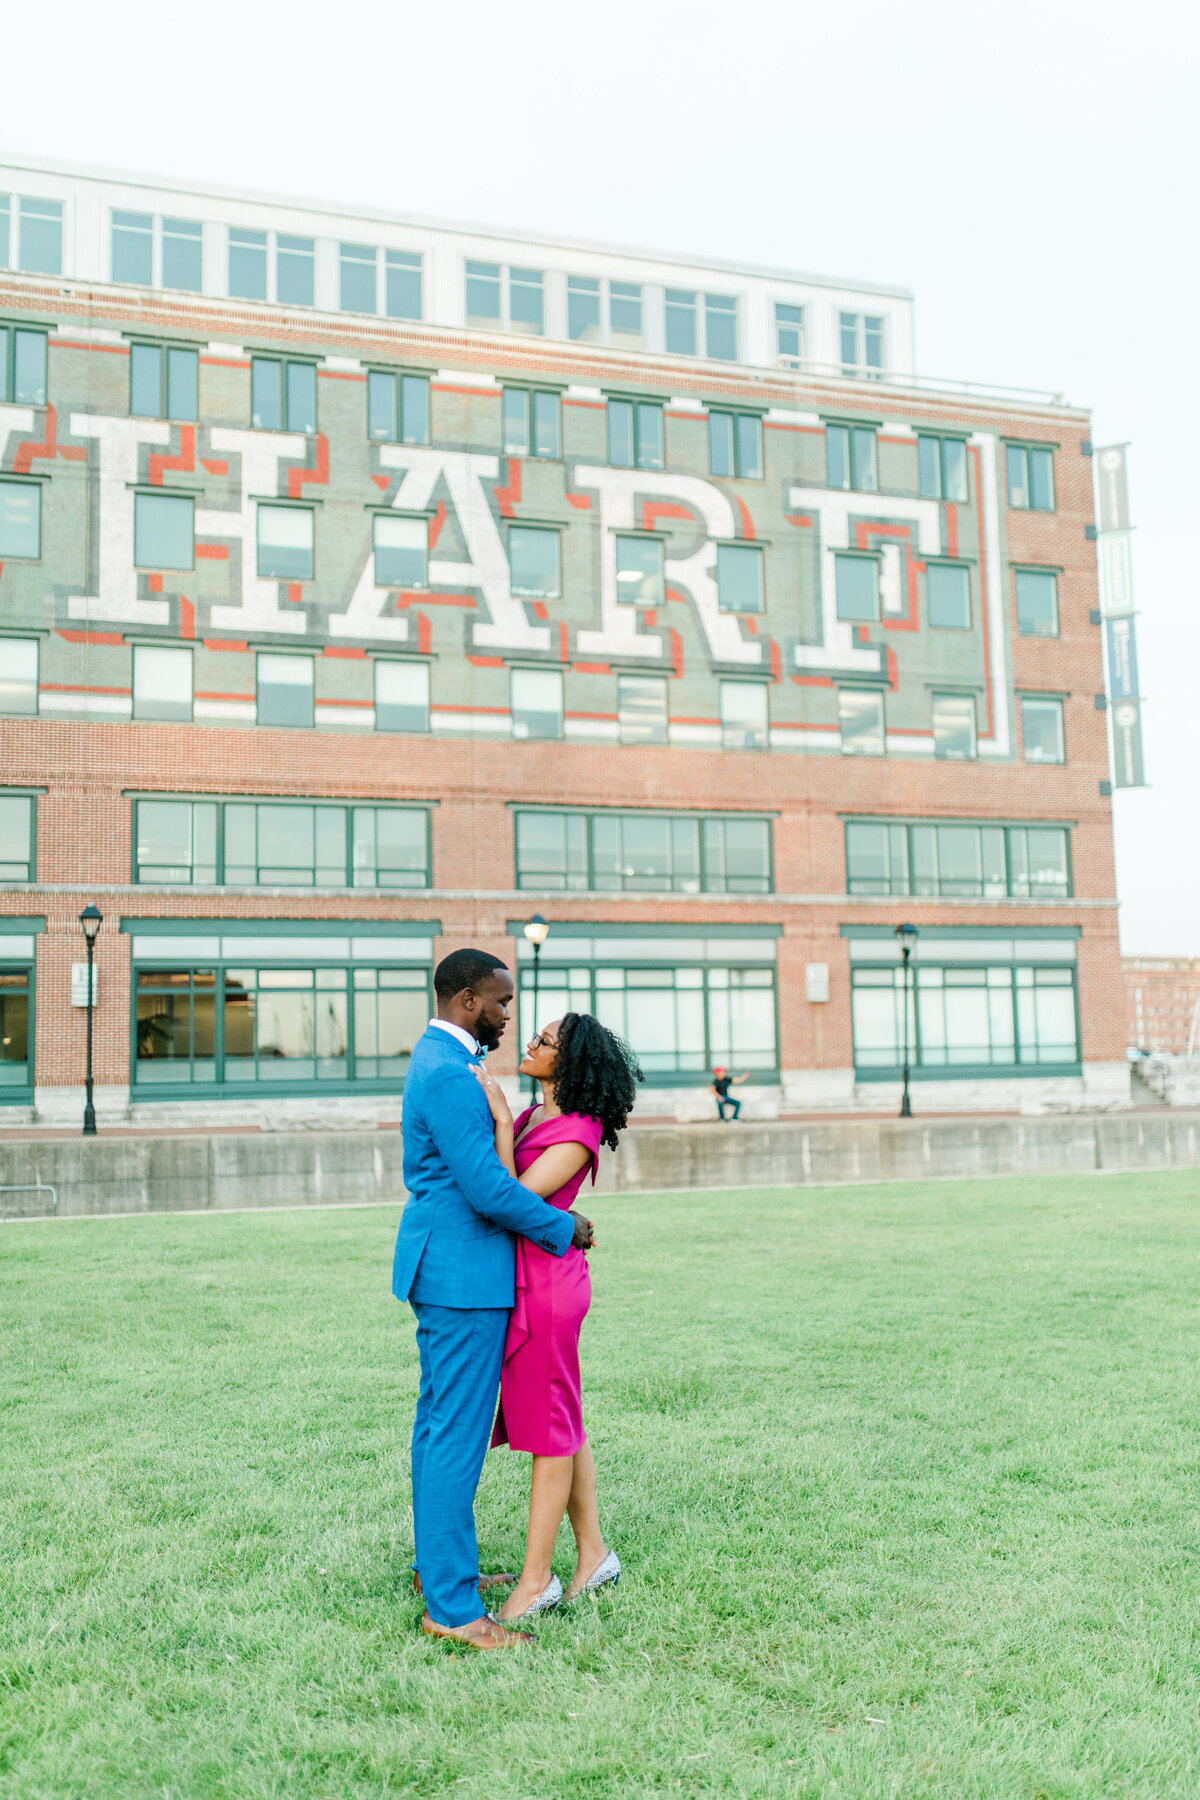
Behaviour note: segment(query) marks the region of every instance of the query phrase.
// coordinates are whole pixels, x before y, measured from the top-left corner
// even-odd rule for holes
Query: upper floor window
[[[846,827],[847,890],[850,894],[979,898],[1065,898],[1071,895],[1071,879],[1067,831],[1062,827],[848,821]]]
[[[314,723],[314,658],[310,655],[293,655],[258,652],[256,659],[256,717],[258,725],[303,728],[311,728]],[[260,507],[260,536],[262,513],[267,509]]]
[[[13,268],[32,273],[62,274],[62,241],[63,207],[61,202],[2,194],[0,198],[0,268]]]
[[[293,582],[311,580],[314,576],[314,515],[311,507],[261,503],[257,506],[257,552],[256,573],[261,578]]]
[[[0,401],[12,401],[19,404],[43,406],[47,399],[47,335],[45,331],[0,324]]]
[[[199,221],[161,217],[151,214],[114,210],[112,216],[111,264],[113,282],[194,292],[201,292],[203,275],[203,226]],[[161,278],[155,281],[156,266]]]
[[[719,610],[745,613],[761,613],[764,609],[763,553],[760,546],[740,542],[718,544],[716,564]]]
[[[372,369],[368,374],[367,408],[368,412],[368,435],[371,440],[413,444],[427,444],[430,440],[430,385],[429,378]]]
[[[1057,579],[1055,572],[1046,570],[1019,570],[1015,574],[1018,630],[1019,634],[1053,637],[1059,634]]]
[[[616,535],[614,549],[616,594],[617,602],[655,609],[665,603],[665,575],[664,546],[661,539],[646,535]]]
[[[511,592],[516,596],[541,599],[558,598],[561,594],[561,552],[560,535],[557,529],[513,524],[508,529]]]
[[[690,356],[703,355],[715,360],[738,360],[738,302],[735,296],[704,294],[694,291],[669,288],[665,292],[665,347],[668,352]]]
[[[1014,445],[1006,445],[1007,486],[1009,507],[1020,509],[1054,511],[1055,503],[1052,448]]]
[[[568,335],[572,341],[591,343],[608,342],[616,346],[640,347],[643,341],[643,295],[641,284],[568,275],[567,287]]]
[[[194,567],[194,497],[156,491],[134,493],[134,563],[136,568],[153,571],[191,571]]]
[[[388,250],[382,253],[376,246],[343,242],[339,247],[339,302],[341,310],[374,315],[379,313],[380,264],[382,258],[384,313],[389,317],[418,320],[422,317],[422,258],[420,253]]]
[[[965,565],[929,561],[926,567],[927,613],[929,625],[933,628],[967,630],[971,625],[971,609],[969,571]]]
[[[468,260],[466,264],[465,295],[466,325],[495,330],[506,329],[526,335],[542,335],[544,331],[544,280],[542,271],[516,266],[505,268],[499,264]]]
[[[719,683],[720,720],[723,748],[766,750],[769,741],[768,694],[765,683],[731,680],[724,680]]]
[[[830,487],[876,493],[878,487],[876,431],[874,427],[827,424],[826,431],[827,482]]]
[[[622,744],[666,744],[669,740],[669,719],[668,686],[665,676],[618,675],[617,686],[619,737]]]
[[[506,387],[503,391],[503,447],[506,455],[539,457],[555,459],[561,456],[560,396],[557,392]]]
[[[40,481],[9,478],[0,478],[0,561],[11,559],[39,560],[41,555],[41,528],[42,490]],[[0,664],[7,656],[11,640],[0,638]]]
[[[838,717],[842,754],[884,756],[886,748],[884,698],[881,691],[870,689],[840,688],[838,692]]]
[[[965,441],[922,434],[918,438],[919,488],[922,497],[958,502],[968,501],[968,488]]]
[[[315,300],[315,243],[312,238],[280,233],[276,233],[276,299],[281,304],[312,306]]]
[[[375,728],[379,731],[414,733],[427,733],[430,728],[430,674],[428,664],[421,662],[403,662],[380,659],[375,662]]]
[[[188,884],[424,888],[429,882],[429,816],[423,808],[145,798],[134,801],[134,862],[137,881]]]
[[[763,438],[761,417],[757,415],[709,411],[710,473],[715,476],[761,479],[763,474]]]
[[[680,816],[638,812],[569,813],[534,810],[517,812],[515,839],[517,887],[565,891],[769,893],[773,887],[769,820],[754,818]]]
[[[934,693],[931,700],[932,723],[935,756],[948,759],[973,759],[977,756],[976,705],[974,696],[969,694]]]
[[[839,334],[840,356],[843,373],[850,375],[865,373],[873,379],[884,369],[885,353],[885,323],[882,316],[840,311],[839,316]]]
[[[137,645],[133,651],[133,718],[160,721],[191,721],[193,714],[193,654],[190,648]]]
[[[427,585],[428,537],[428,520],[424,518],[399,516],[393,513],[379,513],[374,517],[373,536],[375,585],[382,587],[407,589],[422,588]]]
[[[839,620],[853,622],[874,622],[880,617],[879,596],[879,563],[877,557],[868,553],[847,552],[835,554],[835,584],[836,614]]]
[[[514,668],[511,672],[511,706],[512,734],[516,739],[560,740],[563,735],[563,688],[561,671],[554,669],[528,669]]]
[[[251,375],[252,424],[256,429],[312,434],[317,431],[317,383],[315,366],[311,363],[256,356],[252,358]]]
[[[38,711],[38,678],[39,642],[36,638],[26,639],[4,637],[0,642],[0,714],[16,716],[35,716]]]
[[[267,299],[267,254],[268,234],[264,231],[230,227],[228,231],[228,291],[230,296],[263,301]]]
[[[805,324],[804,308],[798,305],[775,303],[776,359],[788,366],[799,367],[803,360]]]
[[[191,349],[161,344],[133,343],[130,353],[130,415],[195,421],[198,417],[198,351]]]
[[[665,467],[664,448],[663,408],[656,403],[609,398],[607,405],[608,433],[608,461],[615,466],[660,469]]]
[[[1040,696],[1023,696],[1021,702],[1023,757],[1026,762],[1061,764],[1066,761],[1063,703],[1061,698]]]
[[[35,833],[36,802],[33,796],[0,795],[0,880],[26,882],[36,880]]]

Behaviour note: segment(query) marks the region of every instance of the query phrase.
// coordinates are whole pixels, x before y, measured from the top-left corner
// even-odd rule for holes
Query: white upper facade
[[[76,168],[22,157],[0,160],[0,268],[93,284],[150,288],[331,315],[390,318],[411,325],[575,343],[591,352],[648,353],[714,363],[798,369],[849,377],[913,374],[912,295],[900,288],[449,223],[372,210],[196,186],[182,181]]]

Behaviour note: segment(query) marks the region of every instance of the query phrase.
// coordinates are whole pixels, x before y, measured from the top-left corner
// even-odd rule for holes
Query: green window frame
[[[507,543],[510,567],[510,591],[515,597],[536,599],[559,599],[562,593],[561,531],[557,528],[512,523],[508,526]]]
[[[970,630],[972,625],[970,569],[967,564],[926,559],[926,604],[928,625],[933,629]]]
[[[771,820],[757,815],[688,814],[645,812],[578,812],[517,808],[514,815],[514,853],[517,888],[568,892],[769,894],[775,890]]]
[[[964,821],[908,821],[849,819],[844,823],[847,894],[905,897],[1050,899],[1074,897],[1070,833],[1068,826],[1041,823],[999,824]]]
[[[430,381],[428,377],[391,370],[371,369],[367,377],[367,425],[369,441],[424,445],[430,443],[431,427]]]
[[[1051,512],[1055,511],[1054,448],[1044,445],[1024,445],[1008,443],[1006,447],[1006,481],[1009,507],[1018,510],[1031,510]]]
[[[0,322],[0,401],[41,407],[47,405],[47,357],[48,335],[46,331],[17,324]]]
[[[922,943],[919,960],[910,968],[906,1010],[905,970],[892,963],[851,962],[851,1014],[856,1079],[893,1080],[900,1077],[905,1015],[907,1009],[909,1068],[919,1078],[948,1079],[988,1075],[1078,1074],[1080,1041],[1077,971],[1074,963],[1022,960],[1018,938],[1015,960],[1001,962],[990,956],[986,939],[980,939],[977,957],[939,961],[937,942]]]
[[[36,882],[37,856],[37,795],[0,789],[0,881]],[[0,932],[0,958],[3,954],[4,936]]]
[[[130,376],[129,411],[131,416],[193,421],[198,420],[198,383],[199,353],[195,348],[158,342],[134,341],[130,347]]]
[[[505,386],[503,390],[502,410],[503,450],[506,455],[554,460],[561,458],[561,401],[558,391]]]
[[[39,561],[42,554],[42,484],[40,480],[6,476],[0,478],[0,561]]]
[[[719,611],[760,615],[765,609],[764,554],[761,546],[740,541],[734,543],[718,543],[716,550],[716,571]]]
[[[850,425],[833,422],[826,424],[826,479],[830,488],[874,493],[878,491],[877,433],[875,426]]]
[[[710,474],[717,477],[762,480],[764,471],[762,417],[756,414],[710,410],[708,417],[709,433]]]
[[[133,881],[139,883],[199,886],[336,887],[392,892],[426,890],[431,884],[431,821],[429,808],[348,802],[181,798],[169,795],[137,796],[133,802]]]
[[[254,429],[282,431],[313,436],[317,431],[317,374],[315,364],[309,361],[259,356],[251,359],[251,424]]]
[[[1020,701],[1022,732],[1022,756],[1026,763],[1061,765],[1066,763],[1064,707],[1062,697],[1042,695],[1022,695]]]
[[[519,1022],[524,1041],[549,1020],[569,1010],[592,1014],[631,1044],[649,1086],[708,1086],[714,1065],[752,1071],[765,1084],[777,1083],[779,1067],[778,979],[774,959],[743,962],[744,945],[732,940],[724,956],[720,935],[707,939],[663,939],[660,956],[624,957],[619,939],[596,938],[573,948],[570,939],[550,939],[536,974],[518,946]]]
[[[804,306],[800,305],[776,302],[774,309],[776,344],[776,360],[788,367],[800,367],[803,361],[806,323]]]
[[[33,959],[6,952],[6,934],[0,932],[0,1104],[27,1104],[33,1099],[34,1085],[36,990],[36,969]]]
[[[1016,568],[1014,574],[1018,634],[1042,637],[1057,637],[1059,633],[1059,606],[1057,572],[1052,570],[1027,568]]]
[[[136,1100],[169,1099],[183,1090],[196,1094],[301,1094],[394,1090],[405,1078],[414,1046],[426,1026],[432,1005],[431,974],[427,959],[409,966],[383,946],[377,960],[349,961],[344,956],[312,957],[302,967],[272,955],[271,936],[262,936],[261,950],[237,963],[221,957],[201,965],[186,957],[170,960],[170,936],[163,935],[161,957],[136,959],[132,973],[131,1083]]]
[[[665,468],[664,410],[661,402],[634,400],[613,396],[607,400],[608,461],[611,466],[660,470]]]
[[[836,617],[842,622],[874,622],[880,618],[880,559],[872,553],[838,552],[834,556]]]
[[[137,491],[134,495],[134,567],[141,570],[190,572],[195,567],[195,501],[193,496],[155,489]]]
[[[965,439],[922,433],[918,435],[918,459],[919,491],[922,497],[965,504],[969,499],[966,447]]]

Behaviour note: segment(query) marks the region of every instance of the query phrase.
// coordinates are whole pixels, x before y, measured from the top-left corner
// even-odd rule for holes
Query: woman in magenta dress
[[[586,1253],[575,1249],[558,1258],[519,1236],[516,1253],[516,1298],[505,1345],[499,1408],[492,1442],[533,1454],[533,1465],[527,1550],[521,1578],[498,1615],[506,1624],[555,1607],[565,1596],[550,1563],[564,1511],[568,1514],[577,1545],[577,1563],[565,1599],[617,1582],[621,1564],[601,1537],[593,1457],[583,1428],[578,1336],[592,1296]],[[560,1208],[570,1208],[589,1170],[594,1183],[602,1143],[614,1149],[633,1104],[640,1071],[626,1045],[591,1015],[568,1013],[533,1037],[519,1071],[541,1083],[542,1100],[513,1119],[502,1090],[482,1067],[477,1071],[495,1120],[497,1153],[522,1184]]]

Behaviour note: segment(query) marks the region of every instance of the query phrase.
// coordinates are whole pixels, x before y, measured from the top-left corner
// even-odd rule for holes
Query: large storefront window
[[[13,918],[0,922],[0,1104],[29,1103],[33,1096],[35,933],[43,928],[44,922]]]
[[[1075,948],[1073,938],[990,938],[982,934],[964,939],[921,937],[909,976],[907,1003],[909,1064],[917,1074],[1071,1072],[1079,1065]],[[860,1078],[894,1077],[901,1067],[906,1001],[904,971],[886,938],[852,942],[851,986],[855,1068]]]
[[[772,890],[770,823],[765,818],[675,816],[637,812],[571,813],[534,810],[516,813],[517,886],[530,889],[576,891],[768,893]]]
[[[139,881],[202,885],[375,887],[413,889],[430,885],[429,813],[425,808],[292,803],[141,798],[135,801],[135,875]]]
[[[553,932],[539,961],[535,1012],[533,967],[518,942],[521,1043],[527,1042],[540,1025],[568,1011],[591,1012],[630,1043],[647,1078],[652,1082],[704,1081],[716,1063],[758,1072],[770,1081],[778,1069],[774,938],[725,939],[629,937],[554,938]]]
[[[432,943],[429,938],[387,940],[378,936],[274,937],[241,927],[220,937],[138,933],[134,937],[134,1088],[144,1099],[183,1086],[202,1091],[325,1091],[402,1082],[413,1049],[430,1016]],[[207,965],[190,960],[202,949],[214,953]]]

